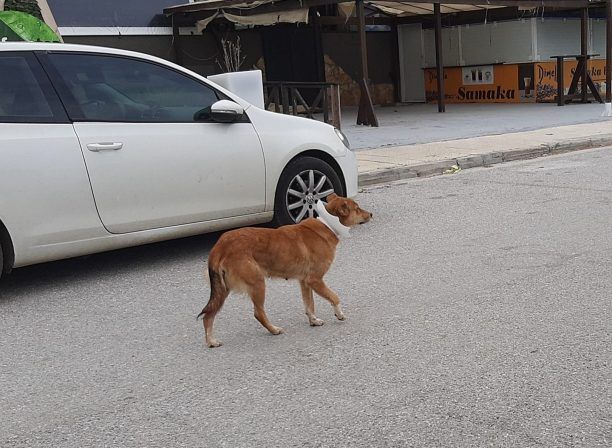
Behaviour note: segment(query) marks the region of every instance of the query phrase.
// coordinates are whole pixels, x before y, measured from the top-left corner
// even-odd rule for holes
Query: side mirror
[[[213,121],[221,123],[232,123],[237,121],[241,119],[244,114],[244,110],[243,107],[234,102],[227,100],[221,100],[216,102],[211,106],[210,111],[210,116]]]

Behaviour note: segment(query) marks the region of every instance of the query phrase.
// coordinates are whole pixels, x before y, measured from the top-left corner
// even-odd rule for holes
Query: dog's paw
[[[346,318],[339,304],[335,306],[334,307],[334,314],[338,320],[343,321],[346,319]]]
[[[222,342],[218,340],[214,339],[211,340],[207,342],[207,346],[210,348],[216,348],[222,346]]]
[[[279,327],[272,327],[272,330],[271,328],[270,333],[274,335],[278,335],[284,333],[285,331],[283,328]]]
[[[314,318],[309,319],[310,326],[322,326],[324,323],[324,321],[318,318],[314,317]]]

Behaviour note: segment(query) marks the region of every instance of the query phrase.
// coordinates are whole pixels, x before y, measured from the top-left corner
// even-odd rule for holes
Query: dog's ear
[[[326,202],[329,202],[339,197],[337,196],[339,195],[334,194],[336,193],[331,193],[331,194],[327,196],[326,200],[328,201]]]
[[[350,212],[350,209],[347,203],[345,202],[343,202],[338,208],[338,215],[344,217],[345,217],[349,216]]]

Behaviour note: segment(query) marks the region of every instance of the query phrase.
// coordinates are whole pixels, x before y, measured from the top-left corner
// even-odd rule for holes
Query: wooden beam
[[[318,81],[322,82],[326,82],[325,72],[324,53],[322,39],[322,32],[320,20],[321,18],[316,11],[310,11],[311,23],[314,29],[315,41],[315,49],[317,69]]]
[[[392,53],[392,75],[394,87],[394,101],[398,103],[401,102],[402,97],[401,86],[400,49],[399,42],[399,36],[398,27],[396,23],[391,26],[391,36],[392,41],[391,45]]]
[[[357,0],[357,12],[358,20],[360,52],[361,66],[361,77],[367,81],[369,81],[368,67],[367,60],[367,45],[366,41],[365,20],[365,16],[364,9],[363,0]]]
[[[339,129],[341,129],[341,113],[340,90],[340,86],[337,84],[333,84],[330,89],[330,101],[331,117],[330,124],[334,126]]]
[[[372,101],[371,96],[369,89],[368,84],[365,79],[361,79],[359,84],[360,86],[360,101],[357,120],[357,125],[368,125],[374,127],[378,127],[379,125],[378,120],[375,114]]]
[[[564,106],[565,102],[564,95],[565,97],[564,76],[564,59],[561,57],[557,57],[557,66],[556,70],[557,78],[557,106]]]
[[[588,68],[588,63],[587,59],[588,51],[589,19],[588,8],[583,8],[581,16],[581,54],[584,59],[584,63],[582,66],[582,92],[581,90],[582,98],[582,102],[585,103],[587,102],[587,90]]]
[[[366,35],[365,24],[365,17],[363,0],[356,0],[357,14],[359,21],[358,30],[360,49],[361,71],[361,78],[359,82],[360,90],[360,99],[357,117],[357,124],[378,127],[378,121],[375,114],[369,88],[369,80]]]
[[[606,15],[607,19],[606,32],[606,103],[612,103],[612,0],[607,0],[606,5]]]
[[[182,65],[183,60],[182,55],[180,44],[180,39],[179,26],[173,15],[172,20],[172,44],[174,52],[175,60],[176,64]]]
[[[320,25],[352,25],[356,26],[359,25],[359,19],[356,17],[351,17],[347,19],[343,17],[339,16],[323,16],[318,18]],[[391,26],[397,23],[397,19],[393,18],[383,17],[365,17],[365,25],[386,25]]]
[[[445,112],[445,100],[444,77],[444,69],[442,49],[442,37],[441,12],[440,3],[434,3],[435,27],[435,39],[436,61],[437,76],[438,98],[438,111],[441,113]]]

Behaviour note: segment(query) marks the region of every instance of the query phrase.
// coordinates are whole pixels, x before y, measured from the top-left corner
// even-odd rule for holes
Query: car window
[[[54,123],[60,121],[66,121],[66,117],[46,75],[43,71],[33,54],[25,53],[0,53],[0,122],[33,122]]]
[[[75,120],[125,122],[193,122],[197,112],[207,109],[219,99],[215,90],[196,80],[171,69],[156,64],[129,58],[98,55],[55,53],[49,55],[49,59],[58,73],[64,85],[60,92],[71,118]],[[198,114],[198,121],[202,121],[202,117],[207,115]]]

